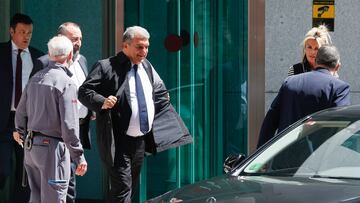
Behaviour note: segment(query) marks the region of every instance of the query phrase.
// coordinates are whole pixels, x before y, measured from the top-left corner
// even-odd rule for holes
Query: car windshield
[[[321,178],[332,178],[355,179],[360,179],[360,120],[354,121],[344,121],[308,120],[281,137],[263,151],[245,167],[241,175],[257,175],[280,176],[308,177]]]

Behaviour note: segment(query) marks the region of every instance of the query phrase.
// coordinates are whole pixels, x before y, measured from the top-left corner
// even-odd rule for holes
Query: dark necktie
[[[16,63],[16,69],[15,86],[15,108],[16,108],[20,100],[22,92],[22,65],[21,52],[23,51],[22,49],[18,49],[18,51]]]
[[[139,75],[137,71],[138,67],[138,66],[136,63],[133,67],[135,71],[135,79],[136,91],[138,103],[138,107],[140,122],[140,131],[145,134],[146,133],[147,133],[149,129],[148,118],[147,107],[144,93],[141,80]]]

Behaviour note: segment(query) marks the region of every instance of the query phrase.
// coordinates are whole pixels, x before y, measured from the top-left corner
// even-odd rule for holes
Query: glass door
[[[171,102],[184,120],[194,139],[193,144],[170,150],[146,158],[141,177],[140,190],[138,197],[140,202],[168,191],[200,180],[222,174],[222,163],[229,154],[242,153],[247,153],[247,1],[231,0],[140,0],[138,1],[125,1],[125,27],[136,25],[144,26],[150,33],[150,46],[148,58],[164,81],[170,93]]]

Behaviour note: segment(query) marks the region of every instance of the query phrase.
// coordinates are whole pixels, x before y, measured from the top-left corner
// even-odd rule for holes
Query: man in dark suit
[[[96,112],[97,138],[101,158],[105,165],[110,178],[109,202],[123,202],[130,203],[136,188],[145,152],[153,153],[192,142],[192,138],[184,124],[169,102],[168,93],[161,79],[147,59],[150,35],[145,28],[134,26],[126,29],[123,35],[123,49],[115,56],[97,62],[84,83],[79,89],[79,100],[90,109]]]
[[[74,82],[78,89],[83,82],[88,74],[87,65],[87,61],[85,57],[80,54],[80,49],[82,45],[82,33],[79,25],[73,22],[65,22],[59,26],[57,34],[66,36],[72,42],[73,46],[73,63],[69,67],[69,69],[72,74],[71,78]],[[82,145],[84,149],[91,149],[91,142],[90,133],[89,129],[90,119],[92,115],[92,111],[88,111],[86,107],[79,102],[78,103],[80,131],[80,140]],[[76,194],[75,164],[72,160],[71,169],[71,178],[69,184],[67,196],[67,203],[75,202]],[[38,59],[41,61],[42,67],[47,67],[49,63],[49,58],[48,54],[43,56]]]
[[[29,198],[29,187],[23,188],[21,185],[22,181],[23,161],[23,148],[13,140],[13,132],[15,132],[14,121],[15,110],[23,89],[31,76],[38,71],[36,63],[38,63],[37,58],[43,54],[42,52],[29,46],[31,40],[33,29],[33,22],[29,16],[17,13],[11,18],[10,25],[10,32],[11,40],[0,44],[0,113],[0,190],[4,189],[6,182],[12,171],[13,160],[12,159],[14,150],[16,159],[15,180],[14,186],[10,192],[10,202],[26,202]],[[18,137],[14,137],[14,139],[19,139]]]
[[[332,107],[339,106],[350,105],[350,88],[349,84],[339,79],[337,73],[340,67],[340,55],[335,46],[328,45],[320,47],[315,60],[316,64],[316,67],[314,71],[288,77],[283,83],[278,93],[264,119],[260,132],[258,144],[258,148],[261,146],[273,137],[276,131],[280,132],[299,119],[317,111]]]

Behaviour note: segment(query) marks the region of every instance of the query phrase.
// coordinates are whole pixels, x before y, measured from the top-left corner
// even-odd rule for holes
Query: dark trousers
[[[123,135],[119,139],[115,141],[115,151],[114,166],[108,167],[108,171],[110,180],[110,193],[109,202],[114,203],[130,203],[133,196],[138,183],[142,164],[144,159],[145,147],[145,142],[143,136],[139,137],[134,137]]]
[[[13,148],[12,141],[8,140],[1,140],[0,143],[0,165],[1,163],[0,170],[0,190],[3,190],[13,170],[12,164]],[[0,136],[10,136],[10,133],[8,132],[4,132],[6,133],[1,133]]]
[[[10,202],[19,203],[28,202],[30,198],[30,188],[28,184],[27,183],[26,187],[22,187],[22,175],[24,168],[24,163],[23,165],[24,157],[24,149],[19,145],[15,142],[14,143],[15,161],[16,165],[15,172],[15,179],[14,186],[13,186],[10,198]]]
[[[76,195],[76,173],[75,175],[76,167],[76,163],[71,160],[71,164],[70,177],[68,189],[66,199],[66,203],[75,203]]]
[[[22,187],[22,175],[24,168],[23,162],[24,158],[24,150],[18,143],[13,140],[12,131],[11,129],[14,129],[14,122],[15,112],[12,111],[9,116],[7,127],[7,131],[0,135],[6,137],[7,141],[3,140],[1,145],[2,149],[0,151],[5,154],[0,155],[3,156],[7,159],[0,158],[1,162],[1,165],[5,170],[4,176],[1,172],[0,179],[0,188],[3,187],[13,170],[12,168],[13,162],[13,152],[15,156],[15,174],[14,181],[10,184],[11,188],[10,189],[9,202],[14,203],[21,203],[28,202],[30,197],[30,189],[28,185],[26,187]],[[10,169],[10,173],[6,172]]]
[[[75,175],[76,169],[76,164],[72,159],[71,161],[71,170],[69,183],[66,200],[66,203],[75,203],[77,191],[76,193],[76,173]],[[88,136],[89,130],[89,121],[91,113],[85,118],[83,118],[79,120],[80,128],[79,127],[80,133],[80,140],[82,145],[84,149],[90,149],[91,144],[90,143],[90,139],[85,139],[90,137]]]

